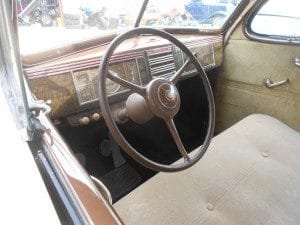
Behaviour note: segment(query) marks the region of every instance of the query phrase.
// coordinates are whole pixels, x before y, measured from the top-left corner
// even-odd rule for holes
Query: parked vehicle
[[[32,0],[30,3],[21,1],[18,1],[18,7],[19,15],[18,13],[19,23],[26,24],[40,23],[43,26],[49,26],[53,25],[53,21],[59,16],[59,11],[58,4],[57,0]],[[23,6],[25,5],[26,7]]]
[[[163,13],[159,12],[159,9],[152,6],[145,12],[145,15],[141,23],[147,26],[153,26],[157,25],[162,26],[193,26],[198,24],[198,22],[186,11],[180,11],[175,8]]]
[[[81,7],[82,15],[82,20],[83,24],[85,24],[89,26],[95,26],[99,28],[100,29],[107,29],[109,26],[109,20],[107,16],[105,15],[106,9],[105,7],[101,7],[103,8],[99,10],[93,10],[93,8],[87,7]]]
[[[230,15],[235,5],[236,5],[241,1],[239,0],[222,0],[214,1],[196,0],[192,0],[186,4],[185,7],[186,11],[190,13],[192,17],[200,23],[210,24],[214,26],[221,26],[225,20],[228,15]]]

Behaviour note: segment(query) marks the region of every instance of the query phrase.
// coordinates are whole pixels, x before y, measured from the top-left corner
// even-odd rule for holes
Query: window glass
[[[17,0],[20,46],[22,55],[26,55],[72,44],[72,43],[106,35],[110,33],[121,32],[127,29],[131,29],[133,26],[143,2],[142,0],[38,0]],[[242,0],[149,0],[146,10],[141,22],[141,26],[150,26],[155,28],[166,27],[186,27],[204,29],[218,29],[222,27]]]
[[[191,27],[203,29],[220,29],[225,23],[239,4],[240,4],[241,0],[177,0],[175,5],[173,0],[150,0],[142,21],[142,25],[146,26],[171,27]]]
[[[251,31],[256,34],[271,37],[278,38],[295,39],[299,39],[300,35],[300,0],[284,0],[286,1],[278,0],[268,0],[257,13],[254,17],[250,25]]]

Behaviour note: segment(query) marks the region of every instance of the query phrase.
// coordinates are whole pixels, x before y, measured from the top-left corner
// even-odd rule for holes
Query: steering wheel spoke
[[[185,62],[180,68],[170,79],[170,81],[174,83],[175,84],[179,81],[180,77],[184,72],[187,67],[189,66],[192,61],[192,58],[189,57]]]
[[[185,147],[184,147],[178,132],[173,119],[165,119],[165,121],[170,132],[174,140],[179,151],[183,157],[185,161],[190,161],[191,159],[186,150]]]
[[[143,96],[147,95],[146,94],[146,88],[143,87],[128,81],[118,76],[112,74],[108,72],[107,74],[107,78],[108,78],[124,87],[130,89],[130,90],[139,94]]]

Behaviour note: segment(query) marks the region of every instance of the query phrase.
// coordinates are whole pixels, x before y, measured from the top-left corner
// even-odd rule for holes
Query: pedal
[[[104,155],[102,156],[107,157],[111,155],[111,144],[109,140],[106,139],[102,141],[100,145],[100,151],[101,155]]]
[[[115,168],[117,168],[121,166],[126,163],[126,162],[125,158],[121,154],[119,145],[117,144],[110,132],[109,133],[109,139],[106,139],[101,142],[100,147],[100,154],[106,157],[112,155],[112,157]]]
[[[113,160],[115,168],[117,168],[121,166],[126,163],[126,161],[124,157],[122,155],[120,151],[120,147],[119,146],[109,131],[110,150],[111,149]]]

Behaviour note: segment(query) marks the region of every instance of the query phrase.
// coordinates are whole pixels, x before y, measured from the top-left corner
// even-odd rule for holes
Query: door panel
[[[220,72],[220,78],[218,82],[216,106],[217,107],[216,130],[218,132],[223,130],[250,114],[255,113],[262,113],[270,115],[284,122],[294,129],[300,130],[300,67],[295,66],[295,58],[300,56],[300,46],[292,45],[275,44],[263,43],[247,39],[242,31],[242,25],[239,25],[230,38],[224,52],[224,56],[223,65]],[[264,83],[266,78],[270,78],[274,83],[288,78],[290,82],[274,88],[267,88]]]

